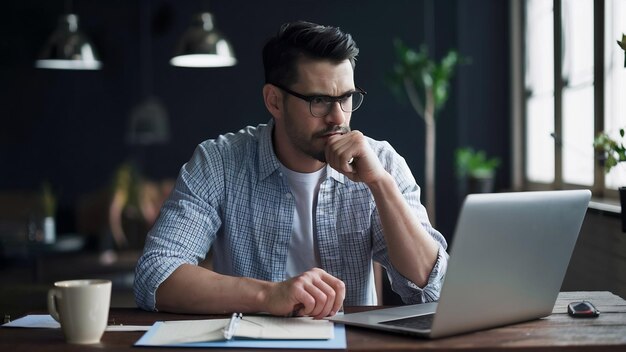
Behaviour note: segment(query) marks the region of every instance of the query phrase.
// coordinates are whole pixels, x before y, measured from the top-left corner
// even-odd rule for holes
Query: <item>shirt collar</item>
[[[270,176],[274,172],[279,171],[281,164],[275,153],[272,140],[273,136],[274,122],[272,118],[264,128],[260,130],[259,147],[259,154],[258,158],[259,166],[259,180],[263,180]],[[326,172],[327,178],[332,178],[343,184],[346,182],[346,176],[331,167],[327,163],[326,168]]]
[[[280,168],[280,163],[274,151],[272,140],[274,125],[273,119],[270,119],[266,126],[260,131],[258,160],[259,164],[259,180],[264,180]]]

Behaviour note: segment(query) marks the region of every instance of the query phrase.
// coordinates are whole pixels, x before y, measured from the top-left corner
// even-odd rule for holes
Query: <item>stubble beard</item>
[[[345,134],[351,131],[350,126],[342,125],[333,125],[312,134],[308,136],[298,129],[295,124],[289,123],[293,121],[287,121],[287,132],[288,136],[291,140],[292,145],[298,149],[304,154],[310,156],[310,157],[323,163],[326,163],[326,143],[319,149],[315,149],[316,142],[330,133],[336,133]],[[289,115],[286,105],[285,110],[288,116]]]
[[[316,140],[318,138],[322,138],[328,134],[333,133],[347,134],[351,130],[349,126],[332,126],[321,131],[316,133],[312,136],[312,140]],[[313,158],[321,162],[326,163],[326,145],[324,145],[323,149],[309,154]]]

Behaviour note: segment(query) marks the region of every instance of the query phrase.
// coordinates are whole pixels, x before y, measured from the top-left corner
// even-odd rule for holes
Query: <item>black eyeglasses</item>
[[[362,104],[362,103],[367,92],[357,86],[355,91],[349,92],[340,96],[336,97],[324,95],[303,95],[278,84],[272,84],[291,95],[306,101],[309,103],[310,113],[315,117],[321,118],[326,116],[330,113],[335,102],[338,102],[342,111],[347,112],[353,112],[359,108]]]

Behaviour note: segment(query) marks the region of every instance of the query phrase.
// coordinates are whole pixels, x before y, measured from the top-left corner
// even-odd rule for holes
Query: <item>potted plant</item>
[[[619,162],[626,161],[626,148],[623,141],[625,133],[625,129],[619,129],[620,141],[613,138],[607,133],[603,132],[598,135],[594,141],[594,148],[599,152],[604,165],[605,173],[609,173],[613,167],[617,165]]]
[[[481,150],[475,150],[469,146],[456,149],[455,153],[456,171],[461,187],[460,195],[464,198],[466,194],[475,193],[489,193],[494,191],[494,185],[495,172],[501,161],[497,157],[489,158],[485,152]]]
[[[397,39],[394,42],[397,60],[393,67],[393,71],[388,78],[392,90],[399,96],[406,95],[417,114],[423,119],[426,126],[425,139],[425,179],[426,199],[425,204],[432,222],[435,223],[435,160],[436,112],[443,108],[448,98],[450,87],[449,83],[457,66],[462,60],[455,50],[450,50],[440,61],[430,58],[426,45],[422,45],[419,52],[408,47],[401,40]]]
[[[612,137],[607,133],[605,132],[600,133],[595,139],[593,144],[595,149],[599,154],[599,157],[604,166],[605,175],[607,174],[616,166],[621,162],[626,161],[626,148],[624,145],[624,139],[625,131],[623,128],[619,130],[619,140]],[[618,188],[620,197],[622,224],[622,231],[626,233],[626,215],[624,211],[626,208],[626,185]]]

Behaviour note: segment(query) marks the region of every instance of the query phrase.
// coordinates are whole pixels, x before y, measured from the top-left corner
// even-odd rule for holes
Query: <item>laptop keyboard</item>
[[[422,330],[426,330],[431,328],[434,316],[434,314],[429,314],[413,317],[400,319],[387,321],[383,322],[380,322],[380,324],[402,327],[417,329]]]

